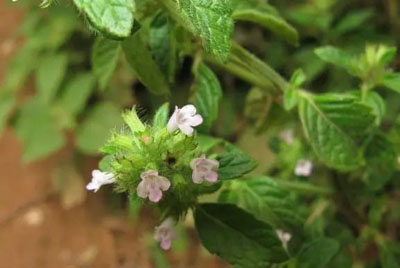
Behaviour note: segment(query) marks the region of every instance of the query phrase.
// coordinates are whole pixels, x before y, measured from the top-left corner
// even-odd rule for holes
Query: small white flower
[[[279,133],[279,137],[287,144],[289,145],[293,144],[294,140],[294,135],[293,130],[289,129],[285,129],[287,130],[284,130]]]
[[[92,179],[91,181],[86,187],[87,190],[92,190],[95,192],[97,192],[102,185],[110,184],[115,182],[115,179],[113,174],[100,171],[101,170],[93,170],[92,173]]]
[[[218,174],[217,171],[219,167],[219,162],[216,160],[210,159],[206,159],[204,154],[201,157],[193,159],[190,164],[193,171],[192,175],[192,179],[194,183],[199,184],[203,182],[205,180],[212,183],[216,182],[218,178]]]
[[[311,161],[303,159],[300,159],[297,163],[295,169],[295,175],[299,176],[303,176],[307,177],[311,175],[313,167],[313,165]]]
[[[141,181],[138,186],[137,188],[137,192],[138,196],[142,198],[146,198],[148,197],[150,201],[154,202],[158,202],[161,200],[162,196],[162,191],[164,191],[168,190],[171,184],[169,180],[166,178],[158,174],[158,171],[150,170],[149,171],[143,172],[141,174]]]
[[[160,242],[160,245],[162,249],[166,250],[170,249],[172,240],[174,240],[178,238],[177,234],[173,229],[174,223],[173,219],[170,217],[168,218],[162,222],[160,226],[155,227],[154,238],[156,240]]]
[[[196,114],[196,109],[194,105],[188,104],[190,105],[186,105],[180,109],[176,106],[174,112],[169,121],[167,125],[167,128],[169,132],[173,132],[180,128],[181,132],[188,136],[192,135],[194,130],[193,127],[200,125],[203,121],[202,115]]]
[[[287,245],[288,243],[291,239],[291,234],[287,232],[283,232],[285,231],[278,229],[277,228],[276,233],[278,237],[281,241],[283,245],[283,246],[287,251]]]

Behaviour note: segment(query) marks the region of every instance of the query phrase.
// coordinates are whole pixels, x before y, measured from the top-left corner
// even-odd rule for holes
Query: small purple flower
[[[196,109],[194,105],[188,104],[190,105],[186,105],[180,109],[176,106],[174,112],[169,121],[167,125],[167,128],[169,132],[173,132],[177,130],[178,129],[180,129],[185,135],[190,136],[192,135],[194,130],[193,127],[200,125],[203,121],[202,115],[196,114]]]
[[[168,218],[162,222],[160,226],[155,227],[154,238],[156,240],[160,242],[160,245],[162,249],[166,250],[170,249],[172,240],[173,240],[177,239],[178,235],[177,234],[173,229],[174,223],[173,219],[170,217]]]
[[[300,159],[297,163],[295,169],[295,175],[299,176],[303,176],[307,177],[311,175],[313,167],[313,165],[311,161],[310,160]]]
[[[138,186],[137,188],[137,192],[138,196],[142,198],[146,198],[148,197],[150,201],[155,202],[159,202],[162,197],[162,191],[164,191],[168,190],[171,184],[169,180],[166,178],[158,174],[158,171],[150,170],[149,171],[143,172],[141,173],[140,178],[141,176],[141,181]]]
[[[87,190],[92,190],[95,192],[97,192],[102,185],[110,184],[115,182],[115,179],[113,174],[100,171],[101,170],[93,170],[92,173],[92,179],[91,181],[86,187]]]
[[[219,167],[219,163],[217,160],[209,159],[205,158],[205,155],[200,156],[202,157],[196,158],[195,158],[191,161],[190,165],[193,171],[192,175],[192,179],[194,183],[199,184],[203,182],[205,180],[212,183],[216,182],[218,178],[218,174],[217,171]]]

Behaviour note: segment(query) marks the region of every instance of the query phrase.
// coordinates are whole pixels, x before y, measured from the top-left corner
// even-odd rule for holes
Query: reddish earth
[[[142,214],[136,224],[130,223],[122,213],[112,214],[102,193],[88,194],[87,199],[81,204],[67,210],[61,204],[59,196],[54,193],[51,181],[51,175],[55,167],[69,159],[73,149],[67,148],[48,159],[32,164],[22,164],[22,148],[13,131],[9,127],[0,138],[0,267],[11,268],[39,268],[106,267],[137,268],[157,267],[153,258],[153,251],[148,245],[148,240],[156,220],[146,212]],[[17,48],[19,42],[16,38],[15,30],[22,16],[21,12],[11,9],[9,1],[0,1],[0,17],[2,22],[0,26],[0,81],[4,76],[7,64]],[[218,259],[207,254],[199,244],[193,228],[188,228],[188,248],[181,252],[167,252],[167,258],[171,267],[204,267],[211,268],[228,267]],[[93,166],[93,161],[88,160],[88,164],[83,167],[83,174],[85,178],[90,178],[90,170]]]

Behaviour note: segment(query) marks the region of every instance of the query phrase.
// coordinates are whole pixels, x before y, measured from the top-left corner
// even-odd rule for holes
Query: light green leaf
[[[172,82],[175,76],[177,61],[176,41],[175,39],[173,26],[169,17],[165,13],[160,12],[156,16],[151,23],[150,28],[149,38],[149,42],[150,48],[155,60],[164,74],[168,79],[168,81]]]
[[[107,86],[117,65],[121,49],[120,42],[101,37],[99,37],[95,42],[92,51],[91,62],[94,75],[96,76],[99,82],[100,88],[104,90]]]
[[[231,264],[238,267],[249,268],[266,267],[273,263],[279,263],[289,259],[273,228],[269,225],[256,219],[250,214],[235,206],[230,204],[201,204],[195,211],[194,215],[196,228],[202,243],[211,253],[216,254]]]
[[[168,94],[170,91],[167,81],[156,62],[153,59],[151,53],[147,48],[145,44],[140,37],[140,32],[138,32],[127,39],[122,43],[126,59],[129,64],[135,72],[138,78],[152,93],[157,94]]]
[[[299,255],[298,260],[299,268],[321,268],[328,264],[332,258],[336,255],[340,248],[339,244],[336,240],[329,238],[319,238],[313,241],[312,241],[304,246]]]
[[[95,84],[94,77],[89,73],[80,73],[71,79],[67,84],[61,95],[59,102],[63,109],[65,109],[70,115],[75,116],[84,110],[86,103],[92,92],[94,88]]]
[[[233,16],[234,19],[239,20],[248,21],[256,23],[268,29],[278,36],[281,37],[291,44],[296,45],[298,44],[298,34],[295,28],[289,24],[281,17],[279,15],[272,12],[262,11],[254,7],[246,7],[248,8],[239,9],[234,11]]]
[[[89,111],[84,120],[77,129],[76,142],[78,149],[85,153],[90,154],[96,154],[100,152],[100,148],[107,140],[111,131],[115,128],[121,126],[122,122],[119,109],[113,104],[104,102],[106,103],[100,103],[95,106]]]
[[[38,98],[45,103],[49,103],[53,100],[57,93],[59,89],[67,70],[68,58],[66,54],[61,53],[57,54],[50,54],[42,57],[38,68],[36,74],[36,89],[38,93]]]
[[[168,121],[169,115],[169,103],[164,103],[156,112],[153,119],[153,127],[156,129],[161,129],[165,127],[166,127]]]
[[[193,87],[193,94],[191,100],[197,109],[197,112],[202,116],[204,120],[202,124],[198,129],[203,132],[208,132],[214,122],[217,118],[218,114],[219,102],[222,97],[222,90],[218,79],[212,71],[206,65],[201,63],[195,70],[195,83]]]
[[[135,8],[133,0],[73,0],[78,9],[84,12],[87,16],[89,20],[96,29],[101,32],[111,37],[118,38],[124,38],[128,37],[131,33],[132,27],[134,23],[134,18],[133,13]]]
[[[201,152],[207,152],[218,145],[223,143],[223,139],[209,136],[205,135],[197,134],[196,136],[196,140],[198,144],[198,147]]]
[[[296,89],[302,85],[305,81],[306,77],[304,73],[301,69],[297,69],[293,74],[290,81],[290,86],[285,89],[283,98],[283,102],[284,108],[288,111],[292,109],[297,105],[298,101],[298,93]]]
[[[385,114],[386,110],[386,104],[385,102],[379,94],[374,91],[369,91],[365,97],[365,102],[371,107],[376,119],[375,122],[378,127]]]
[[[303,219],[296,207],[294,200],[290,197],[290,193],[283,187],[278,184],[271,178],[264,176],[257,176],[249,179],[234,181],[229,191],[237,194],[237,200],[233,200],[237,205],[253,214],[255,217],[268,223],[275,227],[276,229],[285,228],[291,229],[302,225]],[[227,199],[225,202],[231,203]]]
[[[352,56],[344,51],[338,48],[336,48],[332,46],[324,46],[326,47],[322,47],[315,49],[315,52],[318,57],[327,62],[343,68],[351,74],[357,76],[359,75],[360,71],[357,65],[357,59]]]
[[[227,0],[176,0],[179,10],[192,25],[194,31],[201,39],[207,52],[214,54],[219,59],[223,61],[227,61],[229,57],[230,45],[230,40],[234,27],[234,23],[232,17],[232,10],[230,6],[230,2]]]
[[[31,99],[22,106],[16,121],[15,129],[19,138],[22,140],[24,152],[23,153],[23,161],[29,162],[43,158],[60,149],[65,143],[65,139],[62,133],[57,127],[55,120],[51,114],[50,108],[37,99]]]
[[[400,73],[388,73],[383,76],[383,81],[382,79],[381,84],[388,88],[400,93]]]
[[[328,94],[316,96],[302,94],[300,99],[298,108],[304,131],[306,136],[320,160],[330,167],[345,171],[356,169],[364,162],[362,155],[357,143],[360,136],[368,131],[374,123],[375,119],[372,109],[368,106],[362,103],[355,97],[351,95]]]
[[[231,149],[227,152],[223,154],[218,156],[217,160],[218,160],[220,165],[218,170],[219,180],[226,180],[238,178],[248,173],[257,167],[257,162],[248,155],[238,149],[239,148],[233,147],[236,149]]]

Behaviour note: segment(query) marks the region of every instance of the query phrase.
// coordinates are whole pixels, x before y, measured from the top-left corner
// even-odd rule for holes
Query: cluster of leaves
[[[360,9],[360,5],[337,0],[316,0],[293,4],[290,0],[277,3],[286,16],[300,31],[302,40],[294,27],[286,21],[272,5],[260,0],[73,0],[74,6],[51,5],[51,1],[45,1],[43,6],[51,6],[44,12],[32,9],[21,29],[27,40],[12,64],[0,95],[0,127],[4,127],[9,118],[24,146],[24,159],[28,161],[44,157],[60,149],[65,143],[64,130],[74,130],[76,149],[84,154],[98,154],[110,131],[121,124],[119,109],[136,102],[151,110],[167,99],[180,104],[189,101],[195,105],[204,119],[193,146],[204,152],[217,152],[222,143],[227,151],[217,156],[220,163],[219,177],[224,183],[210,199],[215,203],[193,203],[195,224],[204,247],[237,267],[350,267],[354,265],[372,267],[399,267],[398,225],[400,218],[397,201],[399,183],[395,181],[399,171],[397,159],[400,137],[398,114],[399,107],[400,74],[393,70],[397,50],[389,45],[369,45],[364,42],[392,44],[395,38],[387,32],[381,33],[372,20],[378,13],[379,6]],[[17,100],[17,90],[32,71],[35,76],[35,95],[24,102]],[[297,161],[306,158],[314,162],[313,176],[308,179],[292,174]],[[160,131],[168,115],[168,106],[162,106],[155,115],[149,137]],[[256,166],[256,161],[222,139],[227,138],[256,155],[264,146],[257,170],[248,175]],[[105,153],[112,153],[116,145],[125,146],[123,135],[114,131],[112,142],[102,148]],[[275,232],[278,228],[291,233],[292,239],[285,249]],[[292,143],[279,138],[282,130],[291,130],[294,134]],[[390,13],[388,24],[396,31],[396,14]],[[274,69],[292,77],[288,82]],[[135,186],[128,183],[123,190],[131,191]],[[105,159],[100,166],[106,172],[107,167]],[[79,14],[86,26],[75,19]],[[140,94],[142,85],[149,91]],[[92,42],[93,32],[97,33],[96,41]],[[318,95],[308,89],[324,92]],[[130,126],[133,134],[139,128]],[[253,54],[243,47],[252,48]]]

